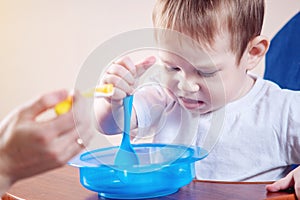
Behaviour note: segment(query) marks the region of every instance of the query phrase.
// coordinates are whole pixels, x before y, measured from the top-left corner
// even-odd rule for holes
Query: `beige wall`
[[[300,11],[300,0],[266,0],[266,10],[265,21],[263,29],[263,34],[269,38],[270,39],[279,31],[286,22],[298,12]],[[262,61],[259,66],[255,69],[253,71],[260,75],[263,75],[264,71],[264,64],[265,60],[262,60]]]
[[[127,31],[140,28],[151,27],[151,10],[155,0],[128,0],[126,1],[118,0],[36,0],[0,0],[0,89],[1,93],[0,104],[0,120],[12,109],[19,104],[40,93],[59,88],[72,88],[75,82],[77,74],[82,64],[89,54],[100,44],[114,35]],[[299,0],[267,0],[267,9],[266,22],[263,33],[271,38],[281,26],[293,15],[299,10]],[[262,73],[261,67],[257,73]]]

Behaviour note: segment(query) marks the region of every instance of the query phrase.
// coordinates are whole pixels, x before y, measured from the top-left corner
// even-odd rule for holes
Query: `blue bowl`
[[[208,155],[207,151],[198,147],[189,147],[182,145],[152,144],[138,144],[133,146],[140,161],[139,165],[129,166],[118,166],[114,165],[114,160],[116,153],[120,148],[117,146],[98,149],[83,153],[72,160],[69,164],[79,168],[80,172],[80,181],[83,186],[88,189],[97,192],[100,197],[119,199],[134,199],[151,198],[168,195],[176,192],[180,188],[190,183],[195,178],[194,167],[195,162],[204,158]]]

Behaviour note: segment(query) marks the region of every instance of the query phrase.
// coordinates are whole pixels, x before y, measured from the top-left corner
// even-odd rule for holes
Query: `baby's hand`
[[[300,199],[300,167],[298,167],[292,171],[285,177],[277,181],[272,184],[266,186],[266,189],[270,192],[276,192],[282,190],[289,189],[287,188],[293,187],[295,191],[295,193],[298,199]]]
[[[137,83],[138,78],[150,67],[156,62],[156,58],[154,56],[150,56],[143,61],[137,64],[134,64],[132,60],[128,57],[126,57],[122,58],[108,67],[107,71],[106,71],[102,80],[102,83],[105,84],[109,83],[114,85],[115,88],[114,95],[110,98],[115,101],[119,101],[129,94],[132,94],[134,90]]]

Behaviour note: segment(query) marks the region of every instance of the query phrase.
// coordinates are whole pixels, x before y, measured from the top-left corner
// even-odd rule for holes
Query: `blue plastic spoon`
[[[124,128],[122,141],[118,151],[116,154],[115,161],[114,159],[114,164],[118,166],[122,166],[127,165],[127,166],[138,165],[139,163],[139,159],[137,155],[130,142],[130,123],[131,119],[132,105],[133,97],[134,96],[131,95],[127,96],[123,99],[124,115]]]

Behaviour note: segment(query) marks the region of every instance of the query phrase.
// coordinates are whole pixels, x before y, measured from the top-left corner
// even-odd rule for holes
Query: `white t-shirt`
[[[243,97],[235,101],[228,104],[223,108],[214,112],[196,117],[192,115],[181,107],[174,99],[161,88],[148,86],[141,89],[135,93],[134,104],[137,116],[139,130],[138,137],[144,137],[147,135],[152,135],[155,143],[178,143],[203,147],[209,151],[209,155],[204,159],[196,162],[196,178],[203,180],[246,181],[267,181],[276,180],[286,175],[290,169],[289,165],[294,164],[300,164],[300,92],[285,90],[281,89],[274,83],[255,77],[256,81],[252,89]]]

